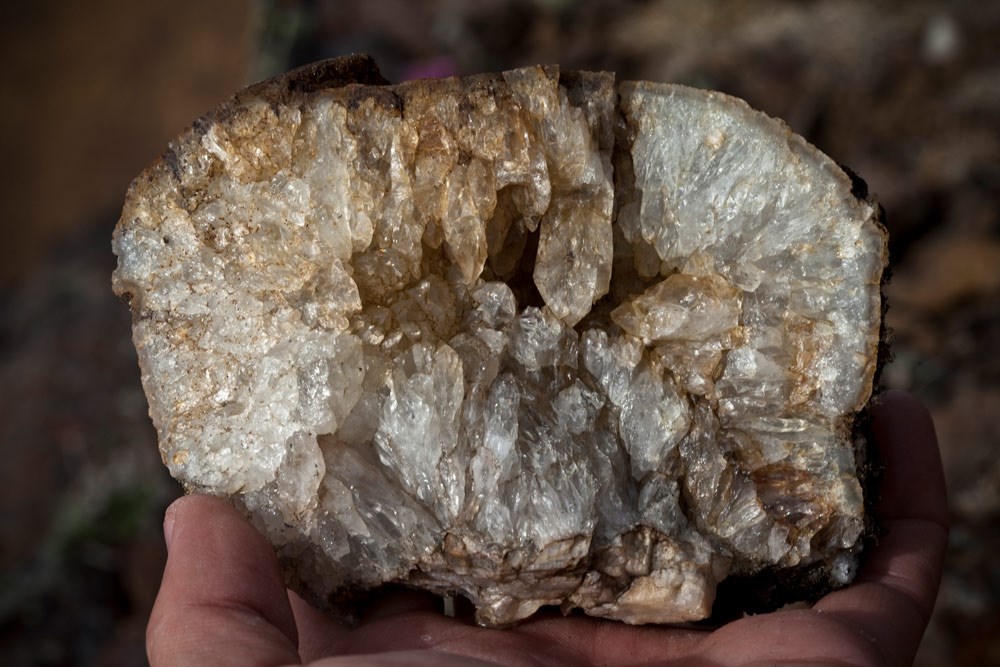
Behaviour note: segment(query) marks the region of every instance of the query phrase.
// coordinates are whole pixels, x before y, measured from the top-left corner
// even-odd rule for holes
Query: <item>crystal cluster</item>
[[[615,81],[613,75],[533,67],[497,74],[385,86],[348,83],[357,59],[296,73],[245,92],[184,134],[133,184],[114,238],[116,291],[130,301],[143,378],[164,461],[188,489],[232,497],[275,545],[290,584],[321,605],[391,581],[472,600],[481,624],[501,625],[525,618],[546,604],[636,623],[689,621],[710,615],[718,583],[733,575],[818,566],[837,584],[851,578],[866,520],[852,425],[871,396],[879,343],[886,242],[873,203],[855,198],[848,175],[781,124],[724,95],[672,85]]]

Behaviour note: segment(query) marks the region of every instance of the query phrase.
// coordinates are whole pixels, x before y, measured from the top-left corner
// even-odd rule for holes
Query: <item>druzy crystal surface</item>
[[[835,585],[851,578],[866,520],[853,423],[871,397],[881,326],[880,282],[887,248],[874,203],[857,198],[843,170],[783,125],[725,95],[665,84],[616,82],[613,75],[534,67],[492,75],[388,85],[349,83],[364,60],[324,64],[244,92],[183,135],[132,186],[113,243],[119,262],[113,285],[131,304],[143,378],[164,461],[188,489],[231,497],[275,545],[290,584],[323,606],[390,581],[469,598],[482,624],[510,624],[549,604],[634,623],[688,621],[709,616],[719,582],[760,572],[819,570]]]

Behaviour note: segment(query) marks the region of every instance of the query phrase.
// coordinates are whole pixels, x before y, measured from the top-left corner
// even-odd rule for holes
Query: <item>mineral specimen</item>
[[[131,305],[143,378],[164,461],[189,490],[229,496],[273,542],[291,585],[325,607],[389,581],[469,598],[483,624],[508,624],[551,604],[632,623],[678,622],[709,617],[718,584],[728,577],[850,581],[866,523],[854,421],[871,397],[880,341],[882,276],[887,243],[873,201],[861,199],[842,169],[780,123],[725,95],[666,84],[615,82],[613,75],[533,67],[491,75],[385,85],[368,59],[355,57],[318,64],[249,89],[186,131],[132,186],[112,245],[119,259],[113,286]]]

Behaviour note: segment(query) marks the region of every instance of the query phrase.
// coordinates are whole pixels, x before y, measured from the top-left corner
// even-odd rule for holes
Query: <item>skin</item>
[[[358,628],[347,628],[313,609],[284,587],[273,550],[246,520],[223,501],[205,496],[189,496],[176,501],[168,510],[163,524],[169,553],[161,588],[147,630],[147,650],[152,667],[204,665],[254,667],[309,664],[315,667],[362,667],[412,665],[458,666],[667,665],[718,667],[729,665],[910,665],[929,619],[939,586],[948,531],[945,486],[933,424],[927,410],[914,397],[890,391],[872,413],[875,441],[886,468],[877,515],[886,532],[867,558],[854,585],[826,596],[811,607],[746,617],[712,631],[628,625],[582,617],[543,616],[508,630],[489,630],[472,625],[466,613],[451,619],[440,614],[438,600],[418,593],[394,592],[371,603]]]

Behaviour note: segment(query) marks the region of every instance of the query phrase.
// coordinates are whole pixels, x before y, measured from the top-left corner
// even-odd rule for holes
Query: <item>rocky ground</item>
[[[951,495],[953,528],[945,578],[935,615],[918,657],[918,665],[984,665],[1000,660],[1000,456],[1000,288],[1000,49],[1000,4],[987,2],[675,1],[632,2],[552,0],[412,3],[404,0],[273,2],[250,5],[236,1],[161,3],[166,9],[145,13],[130,3],[102,0],[80,16],[58,3],[38,3],[48,13],[17,18],[21,36],[1,43],[36,51],[20,61],[14,83],[24,102],[4,117],[5,270],[9,276],[0,295],[0,566],[0,657],[9,665],[143,665],[142,632],[164,557],[158,528],[163,509],[177,491],[159,462],[131,345],[127,311],[110,293],[110,232],[127,177],[139,171],[173,132],[239,83],[307,60],[355,51],[371,52],[390,79],[469,73],[537,63],[616,70],[621,77],[683,82],[733,93],[786,122],[836,159],[865,177],[888,211],[894,278],[889,290],[895,358],[883,377],[887,385],[914,391],[930,405],[937,423]],[[51,238],[62,238],[43,256],[28,252]]]

